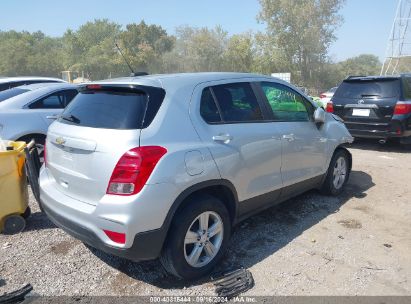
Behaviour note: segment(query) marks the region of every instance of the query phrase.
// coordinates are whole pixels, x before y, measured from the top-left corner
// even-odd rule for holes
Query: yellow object
[[[26,210],[28,206],[28,199],[27,178],[25,170],[25,156],[24,149],[26,146],[26,142],[8,142],[14,149],[9,151],[0,151],[0,232],[2,232],[6,218],[11,215],[22,215]]]

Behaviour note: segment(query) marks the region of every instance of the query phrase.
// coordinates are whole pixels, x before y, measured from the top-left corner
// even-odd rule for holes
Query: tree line
[[[157,73],[216,71],[230,71],[268,74],[286,72],[292,72],[292,82],[297,85],[306,87],[316,94],[338,84],[349,75],[365,75],[378,74],[382,65],[377,56],[365,54],[339,62],[333,62],[329,56],[329,47],[336,39],[335,32],[343,21],[339,12],[345,0],[260,0],[260,12],[256,19],[267,27],[264,32],[248,32],[231,35],[220,26],[214,28],[185,26],[178,27],[172,35],[160,26],[142,21],[124,26],[106,19],[98,19],[84,24],[76,30],[68,29],[62,37],[50,37],[41,32],[15,31],[0,31],[0,76],[32,75],[61,77],[61,71],[67,70],[84,72],[86,77],[95,80],[129,75],[130,71],[119,51],[121,51],[134,70]]]

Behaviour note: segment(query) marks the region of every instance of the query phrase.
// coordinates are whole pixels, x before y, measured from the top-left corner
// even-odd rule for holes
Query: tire
[[[339,195],[343,190],[345,185],[348,181],[351,169],[350,161],[349,157],[348,152],[342,149],[338,149],[334,154],[331,160],[327,173],[327,175],[321,188],[321,191],[323,194],[335,196]],[[339,177],[337,182],[337,176]]]
[[[26,223],[25,219],[22,216],[18,215],[10,215],[5,219],[4,226],[4,234],[9,234],[7,235],[16,234],[21,232],[25,229]]]
[[[218,199],[208,195],[193,197],[188,203],[175,217],[170,227],[167,239],[160,257],[160,261],[167,272],[178,278],[186,280],[192,280],[200,278],[209,273],[221,259],[227,247],[231,233],[231,221],[227,210],[222,202]],[[201,225],[200,221],[204,223],[208,216],[206,233],[204,233],[205,224]],[[212,234],[217,233],[213,236],[207,237],[207,232]]]

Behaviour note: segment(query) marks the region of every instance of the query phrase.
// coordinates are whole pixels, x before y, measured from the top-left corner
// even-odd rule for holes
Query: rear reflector
[[[402,115],[411,113],[411,102],[406,102],[398,101],[396,105],[394,111],[394,115]]]
[[[167,152],[165,148],[158,146],[144,146],[129,150],[121,157],[113,171],[107,190],[107,194],[127,196],[139,193],[146,183],[158,162]]]
[[[333,104],[332,102],[328,102],[326,106],[326,112],[331,113],[335,112],[334,111]]]
[[[104,232],[113,242],[121,244],[125,244],[126,240],[126,234],[122,233],[115,232],[107,230],[103,230]]]

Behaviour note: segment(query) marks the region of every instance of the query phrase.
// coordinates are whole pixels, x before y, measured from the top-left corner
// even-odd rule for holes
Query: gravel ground
[[[411,295],[411,191],[410,187],[411,173],[411,153],[393,144],[381,145],[371,142],[360,142],[350,148],[354,160],[353,171],[345,192],[336,198],[322,196],[314,190],[251,218],[236,227],[229,250],[219,270],[240,266],[248,268],[254,276],[256,286],[245,294],[250,296],[289,295]],[[30,203],[33,213],[24,232],[13,236],[0,235],[0,295],[29,283],[33,285],[35,294],[47,296],[64,295],[70,296],[79,295],[214,295],[214,287],[207,279],[193,283],[180,282],[166,275],[158,261],[137,264],[111,256],[87,247],[54,226],[40,211],[31,196]]]

